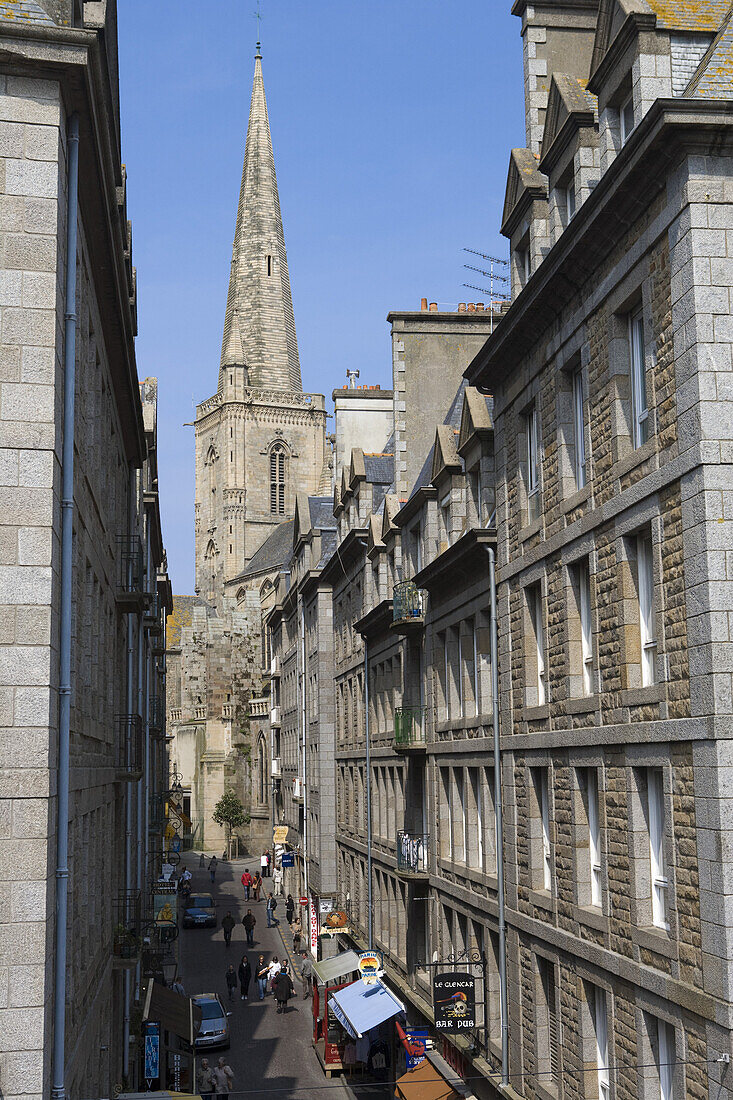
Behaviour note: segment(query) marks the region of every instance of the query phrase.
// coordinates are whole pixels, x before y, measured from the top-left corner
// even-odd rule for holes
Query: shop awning
[[[201,1009],[193,1004],[191,999],[163,986],[151,979],[148,984],[143,1005],[143,1020],[151,1020],[160,1022],[161,1026],[192,1045],[194,1038],[200,1029],[202,1016]]]
[[[336,1017],[353,1038],[361,1038],[364,1034],[384,1021],[405,1011],[404,1005],[380,981],[370,985],[358,980],[330,996],[329,1005]]]
[[[427,1059],[419,1065],[402,1076],[395,1082],[395,1095],[401,1100],[462,1100],[459,1095]]]
[[[359,957],[355,951],[347,950],[332,958],[313,963],[313,971],[319,982],[323,984],[328,984],[349,973],[358,970]]]

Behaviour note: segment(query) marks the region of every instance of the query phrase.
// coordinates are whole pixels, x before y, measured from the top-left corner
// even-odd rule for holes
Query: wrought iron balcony
[[[426,743],[426,706],[404,706],[395,710],[394,723],[394,751],[401,752],[416,750],[424,750]]]
[[[421,834],[402,831],[398,831],[397,836],[397,873],[405,877],[416,878],[424,878],[428,876],[429,839],[427,834]]]
[[[117,563],[117,574],[116,597],[118,603],[129,610],[138,610],[150,601],[150,594],[145,591],[143,551],[140,541],[136,536],[118,536],[116,541]]]
[[[115,963],[124,967],[136,965],[142,944],[141,929],[141,894],[137,891],[126,891],[113,899],[113,921],[112,948]]]
[[[392,626],[398,633],[409,633],[423,628],[427,600],[426,593],[422,590],[411,580],[406,580],[395,584],[393,594],[393,609]]]
[[[115,725],[116,775],[119,780],[130,781],[135,781],[141,778],[143,770],[143,752],[142,721],[139,715],[134,714],[130,715],[122,714],[115,717]]]
[[[160,696],[152,694],[149,698],[149,725],[151,736],[158,738],[162,738],[165,733],[165,700]]]
[[[163,609],[159,593],[156,589],[153,593],[149,594],[150,601],[145,611],[145,624],[149,631],[153,635],[159,635],[162,631],[162,622],[161,613]]]

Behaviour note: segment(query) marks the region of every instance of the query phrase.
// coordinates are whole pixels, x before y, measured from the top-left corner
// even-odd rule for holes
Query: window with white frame
[[[654,580],[652,542],[650,534],[646,532],[637,536],[636,544],[637,558],[637,577],[639,612],[641,675],[641,686],[647,686],[654,684],[656,680],[656,658],[657,650],[654,607]]]
[[[674,1077],[676,1058],[675,1029],[669,1022],[645,1013],[645,1018],[657,1076],[659,1089],[658,1094],[660,1100],[673,1100],[674,1092]]]
[[[414,573],[419,572],[422,568],[422,550],[421,527],[420,520],[410,528],[411,553]]]
[[[630,94],[621,104],[619,108],[619,115],[620,135],[621,145],[625,144],[635,127],[635,120],[633,98],[633,94]]]
[[[536,1004],[535,1037],[538,1074],[544,1087],[554,1089],[560,1079],[560,1039],[554,964],[545,958],[537,956],[538,982]]]
[[[527,497],[527,514],[528,522],[532,522],[539,516],[540,504],[539,498],[540,492],[540,469],[538,413],[537,406],[533,405],[525,415],[526,451],[526,472],[525,485]]]
[[[648,438],[649,415],[647,398],[644,329],[642,309],[638,309],[629,315],[629,344],[631,399],[633,443],[635,448],[642,446]]]
[[[589,836],[589,854],[590,894],[591,906],[602,907],[602,862],[597,771],[593,768],[588,768],[586,775],[587,809]]]
[[[590,577],[588,562],[579,563],[577,568],[578,588],[578,605],[580,626],[583,694],[587,696],[593,694],[593,650],[591,612]]]
[[[544,705],[546,701],[546,685],[545,648],[541,590],[540,585],[533,585],[526,590],[527,606],[530,628],[527,653],[528,663],[526,681],[527,705]]]
[[[567,225],[573,217],[576,211],[576,202],[575,179],[571,176],[564,190],[565,222]]]
[[[542,889],[551,892],[552,888],[552,860],[550,836],[550,815],[549,802],[548,771],[547,767],[533,767],[532,774],[536,801],[537,823],[539,827],[539,844],[535,843],[534,848],[540,863],[540,873],[537,877]]]
[[[516,267],[519,283],[519,288],[522,289],[528,281],[531,275],[531,264],[529,244],[528,242],[516,249]]]
[[[450,545],[451,539],[450,493],[446,493],[440,502],[441,530],[441,543],[443,543],[445,548]]]
[[[668,929],[668,882],[664,847],[665,835],[665,814],[663,772],[659,768],[648,768],[647,775],[648,824],[650,847],[651,895],[652,924],[658,928]]]
[[[610,1077],[609,1062],[607,997],[606,992],[602,987],[592,986],[592,995],[589,999],[595,1037],[598,1090],[598,1100],[610,1100]]]
[[[572,379],[573,423],[574,447],[574,469],[576,488],[580,491],[586,484],[586,451],[585,428],[585,417],[583,379],[582,369],[578,368],[573,374]]]

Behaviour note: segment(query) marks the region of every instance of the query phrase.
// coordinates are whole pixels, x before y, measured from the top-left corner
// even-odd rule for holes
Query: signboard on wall
[[[281,865],[283,868],[290,867],[294,867],[295,863],[295,857],[294,852],[283,852],[281,859]]]
[[[416,1068],[425,1060],[426,1054],[426,1044],[429,1034],[429,1028],[425,1027],[406,1027],[405,1032],[409,1043],[410,1049],[406,1055],[406,1071]]]
[[[160,1077],[160,1026],[158,1022],[146,1021],[143,1026],[144,1042],[144,1075],[149,1085]]]
[[[317,959],[318,947],[319,925],[318,909],[316,901],[312,896],[309,902],[310,934],[310,947],[313,957]]]
[[[433,979],[433,1003],[436,1031],[449,1032],[459,1032],[475,1028],[475,980],[473,974],[457,972],[443,972],[435,975]]]

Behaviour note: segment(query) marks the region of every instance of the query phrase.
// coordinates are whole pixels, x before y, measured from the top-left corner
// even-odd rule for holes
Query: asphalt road
[[[311,1044],[312,1036],[311,1001],[303,999],[299,980],[295,979],[296,996],[292,998],[284,1015],[278,1015],[272,993],[259,1002],[254,973],[247,1002],[238,995],[228,1003],[225,974],[228,963],[232,962],[236,970],[243,954],[247,952],[254,972],[260,952],[269,960],[274,954],[283,959],[283,941],[277,928],[267,929],[264,901],[245,903],[240,879],[246,865],[254,870],[255,861],[238,861],[219,864],[213,889],[207,869],[200,870],[198,853],[186,853],[182,862],[193,872],[193,891],[212,892],[217,909],[217,929],[181,929],[179,940],[179,968],[186,994],[217,992],[230,1011],[231,1047],[229,1051],[211,1051],[207,1056],[211,1065],[223,1054],[234,1072],[233,1100],[260,1100],[265,1092],[277,1100],[299,1097],[305,1100],[343,1100],[351,1094],[335,1079],[327,1081]],[[254,948],[246,952],[246,936],[241,920],[248,906],[257,919]],[[229,950],[225,947],[221,922],[228,909],[237,922]],[[286,929],[284,898],[279,898],[277,915]]]

